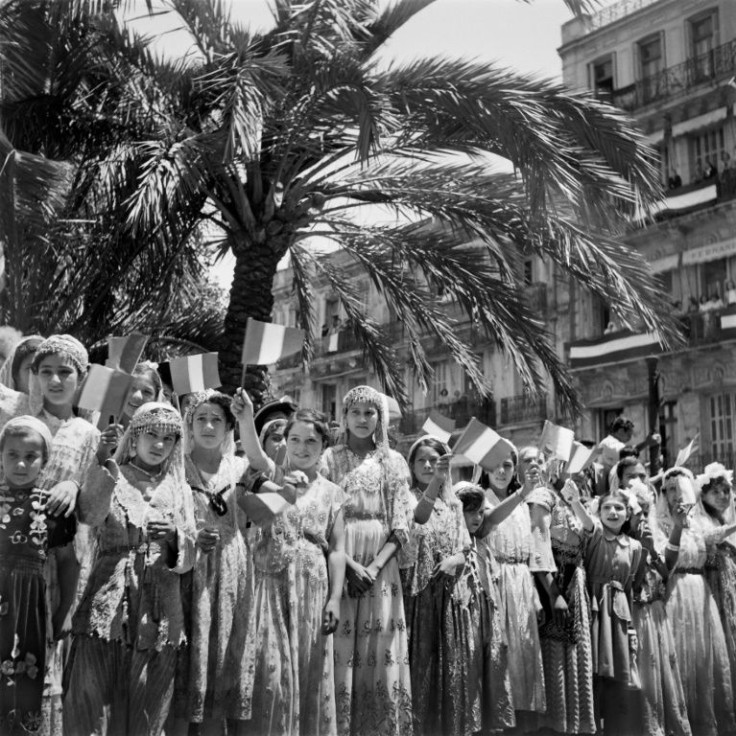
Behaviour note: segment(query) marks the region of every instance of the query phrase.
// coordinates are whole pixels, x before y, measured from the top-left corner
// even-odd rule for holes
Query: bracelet
[[[254,493],[258,493],[262,485],[269,480],[267,477],[261,474],[256,478],[251,487],[251,491]]]
[[[665,546],[665,549],[672,552],[678,552],[680,547],[678,546],[680,545],[675,545],[668,542],[667,542]]]

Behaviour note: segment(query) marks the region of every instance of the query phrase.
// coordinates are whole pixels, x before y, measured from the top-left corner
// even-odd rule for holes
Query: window
[[[590,65],[590,85],[596,96],[601,99],[610,100],[614,89],[614,55],[611,54],[594,62]]]
[[[336,415],[337,399],[337,386],[334,384],[324,384],[321,386],[322,400],[322,412],[327,415],[328,419],[334,419]]]
[[[430,389],[431,391],[431,400],[433,406],[447,404],[456,400],[461,393],[462,385],[462,372],[460,367],[453,361],[443,361],[430,364],[434,372]]]
[[[734,435],[736,416],[736,395],[727,393],[714,395],[709,398],[709,415],[711,442],[711,460],[730,460],[734,452]]]
[[[694,174],[691,181],[697,181],[709,178],[715,178],[717,172],[718,162],[725,150],[723,126],[692,137],[691,138],[692,170]]]
[[[664,68],[663,38],[660,33],[640,41],[638,45],[640,68],[640,75],[643,99],[645,103],[656,99],[666,92],[664,88],[665,79],[660,73]]]
[[[717,45],[718,27],[718,11],[712,10],[691,19],[689,23],[691,44],[692,70],[693,82],[709,79],[712,75],[714,70],[713,61],[713,51]]]
[[[726,258],[716,260],[704,263],[702,267],[702,290],[701,294],[711,297],[716,293],[723,298],[723,292],[724,280],[726,273]]]

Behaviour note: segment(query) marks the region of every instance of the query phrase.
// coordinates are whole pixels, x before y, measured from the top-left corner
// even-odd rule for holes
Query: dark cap
[[[280,418],[290,418],[296,411],[298,407],[295,403],[286,397],[270,402],[261,407],[254,416],[254,422],[257,434],[260,435],[264,425],[269,421]]]

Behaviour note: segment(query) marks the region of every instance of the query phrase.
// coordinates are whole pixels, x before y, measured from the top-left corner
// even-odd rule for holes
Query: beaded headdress
[[[349,431],[347,427],[347,413],[352,406],[363,403],[373,405],[378,413],[378,419],[374,435],[374,440],[377,448],[384,451],[389,449],[388,438],[388,404],[386,396],[370,386],[361,385],[352,389],[343,397],[342,408],[341,443],[347,443]]]
[[[184,415],[184,451],[186,455],[189,455],[194,447],[193,424],[194,426],[194,414],[199,407],[215,398],[230,401],[230,397],[220,392],[213,389],[206,389],[205,391],[197,392],[190,394],[186,409]],[[226,437],[221,447],[221,451],[222,455],[231,455],[235,452],[234,429],[226,432]],[[221,406],[222,405],[214,401],[215,405]]]
[[[722,480],[730,486],[733,484],[733,470],[728,470],[721,463],[713,462],[706,466],[703,473],[698,475],[695,479],[701,491],[715,481]]]
[[[34,431],[41,437],[44,444],[44,451],[45,460],[48,461],[52,450],[53,438],[49,429],[41,420],[29,415],[21,415],[8,421],[0,432],[0,449],[2,448],[6,437],[11,434],[13,430],[22,429]]]
[[[44,340],[38,347],[35,353],[34,364],[37,367],[41,360],[47,356],[57,354],[62,354],[68,357],[76,369],[80,376],[84,376],[87,371],[89,363],[89,357],[86,349],[79,340],[70,335],[64,334],[53,335]]]

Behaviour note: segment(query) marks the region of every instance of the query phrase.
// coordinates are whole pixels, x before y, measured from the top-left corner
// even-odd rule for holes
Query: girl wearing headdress
[[[458,622],[452,609],[453,584],[465,564],[465,552],[470,544],[461,504],[451,491],[449,485],[450,449],[440,441],[427,435],[416,441],[409,450],[407,460],[411,472],[414,519],[408,542],[399,552],[409,644],[415,736],[422,734],[463,734],[466,719],[472,719],[472,704],[461,698],[466,686],[459,674],[461,662],[460,637],[455,637]]]
[[[189,731],[222,732],[226,721],[235,733],[239,725],[251,717],[253,654],[245,647],[252,599],[252,558],[248,552],[240,526],[236,487],[247,468],[247,460],[235,456],[233,433],[236,421],[231,409],[231,398],[217,391],[209,390],[190,395],[185,417],[185,463],[187,484],[191,487],[197,531],[197,550],[196,561],[186,589],[186,606],[190,613],[191,629],[180,667],[182,687],[177,686],[177,715],[196,726]]]
[[[295,501],[274,517],[271,522],[258,527],[250,539],[254,572],[254,608],[249,636],[255,643],[255,664],[251,732],[259,734],[301,734],[305,736],[335,736],[337,732],[337,708],[335,694],[333,634],[341,619],[341,597],[345,572],[343,503],[345,498],[342,488],[327,480],[319,471],[323,452],[329,441],[329,430],[322,414],[311,410],[298,410],[287,422],[284,432],[287,451],[285,469],[271,463],[267,475],[279,485],[292,485],[296,490]],[[251,441],[245,443],[251,449],[255,428],[246,405],[249,401],[240,389],[233,402],[233,410],[242,425],[249,424]]]
[[[736,691],[736,534],[728,534],[726,530],[736,522],[732,484],[733,480],[733,471],[725,468],[722,464],[715,462],[706,466],[703,473],[696,477],[699,493],[699,499],[694,511],[695,521],[701,525],[705,533],[708,555],[706,566],[706,578],[711,588],[718,608],[726,639],[732,678],[732,685]]]
[[[196,533],[191,492],[185,482],[181,415],[168,404],[153,402],[142,405],[135,413],[113,458],[90,472],[79,500],[80,519],[96,529],[97,552],[87,585],[73,621],[74,639],[65,677],[65,732],[71,736],[115,733],[157,736],[163,729],[173,694],[177,651],[186,639],[179,577],[193,566]]]
[[[499,519],[488,529],[482,529],[482,550],[491,556],[500,594],[499,602],[502,625],[508,641],[509,674],[517,723],[521,728],[534,726],[537,714],[546,712],[545,683],[537,620],[541,605],[535,586],[533,572],[555,570],[548,538],[546,554],[539,560],[532,556],[534,545],[529,503],[529,494],[545,482],[542,475],[543,459],[536,448],[524,448],[529,451],[520,456],[515,450],[489,474],[490,488],[486,490],[486,499],[491,508],[495,509],[503,503],[509,512]],[[519,463],[523,472],[521,484],[516,474]]]
[[[0,370],[0,383],[8,388],[27,395],[30,389],[30,380],[31,366],[36,350],[45,339],[39,335],[30,335],[20,339],[11,352]]]
[[[656,511],[655,546],[663,555],[670,574],[667,584],[666,611],[674,634],[676,651],[692,733],[705,736],[735,732],[731,671],[725,638],[715,599],[705,576],[705,566],[707,558],[708,527],[691,511],[697,501],[694,477],[688,469],[676,467],[665,472]],[[723,526],[721,539],[734,530],[733,526]]]
[[[46,594],[46,569],[49,549],[71,542],[75,531],[74,517],[56,519],[47,514],[45,508],[50,494],[38,486],[39,477],[51,454],[52,438],[46,426],[33,416],[21,416],[8,421],[0,434],[3,481],[0,487],[0,731],[5,734],[50,734],[52,726],[50,702],[43,703],[45,672],[54,655],[52,619],[64,619],[67,611],[50,610]]]
[[[342,619],[335,636],[335,675],[339,734],[355,736],[373,734],[404,736],[412,733],[412,706],[407,631],[399,570],[395,554],[408,540],[411,511],[408,468],[403,458],[389,447],[387,436],[387,408],[382,394],[366,385],[351,390],[343,399],[341,443],[324,451],[324,463],[327,477],[342,487],[347,497],[344,507],[347,586],[342,599]]]

